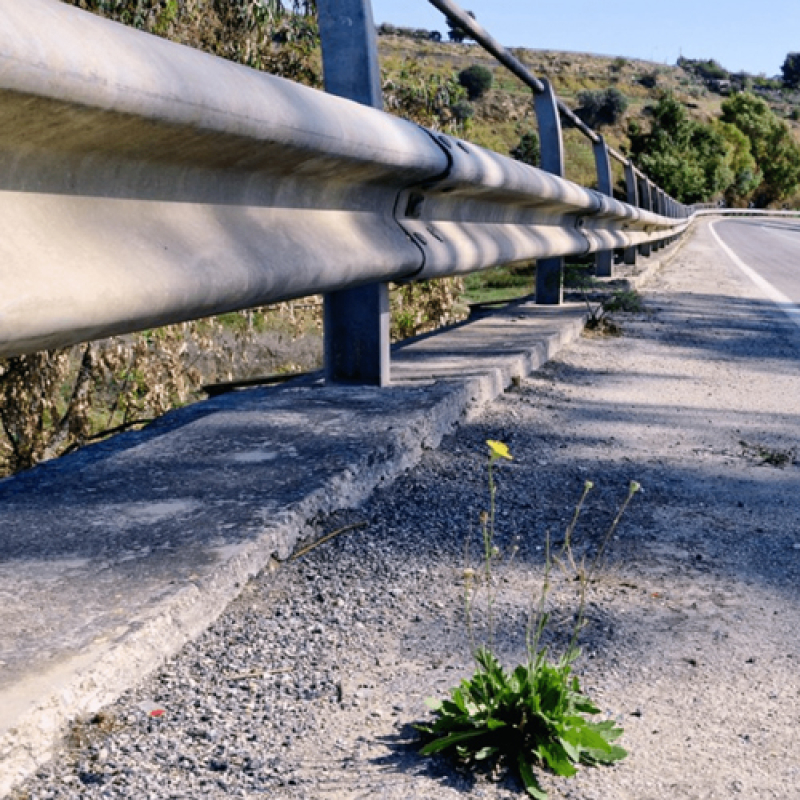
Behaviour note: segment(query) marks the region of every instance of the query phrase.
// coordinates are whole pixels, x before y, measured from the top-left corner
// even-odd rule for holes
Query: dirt
[[[487,437],[507,441],[516,460],[500,473],[498,543],[506,557],[518,546],[516,557],[498,565],[497,648],[508,665],[524,657],[524,629],[531,597],[541,589],[542,548],[547,530],[557,541],[586,478],[596,483],[579,530],[589,545],[605,528],[631,479],[643,486],[622,522],[594,591],[578,672],[585,688],[626,730],[622,741],[630,756],[613,768],[583,769],[575,779],[542,778],[552,797],[574,800],[638,800],[800,797],[800,640],[797,623],[800,606],[800,516],[797,503],[800,401],[800,346],[795,332],[732,268],[714,257],[702,228],[693,243],[644,291],[645,312],[614,315],[625,331],[622,337],[584,339],[528,379],[451,438],[418,469],[358,513],[372,520],[403,516],[403,525],[451,529],[459,544],[429,552],[420,547],[410,561],[427,560],[427,581],[400,611],[390,634],[376,634],[372,660],[354,654],[350,683],[365,699],[326,718],[325,734],[310,736],[287,754],[301,781],[286,797],[521,797],[521,785],[506,771],[472,778],[441,758],[421,763],[411,720],[425,718],[424,696],[440,696],[471,668],[463,617],[463,542],[481,506],[482,444]],[[568,620],[574,600],[567,585],[554,594],[554,617]],[[309,764],[325,762],[325,779]],[[359,755],[342,760],[331,731],[341,750]],[[387,562],[400,555],[388,545]],[[393,578],[382,578],[389,592]]]

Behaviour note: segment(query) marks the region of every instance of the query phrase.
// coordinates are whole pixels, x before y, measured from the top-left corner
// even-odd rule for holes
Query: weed
[[[495,493],[494,467],[498,460],[512,458],[505,443],[489,441],[488,479],[489,485],[489,510],[481,515],[484,575],[487,597],[488,643],[476,646],[472,620],[474,604],[473,584],[477,577],[475,570],[465,570],[465,601],[468,631],[476,665],[475,673],[451,690],[449,699],[427,701],[436,721],[417,726],[427,741],[420,751],[422,755],[448,754],[470,768],[500,763],[516,771],[529,794],[538,800],[547,800],[534,770],[541,767],[566,778],[575,775],[580,764],[589,766],[615,763],[627,755],[625,750],[614,743],[624,731],[611,720],[591,721],[600,711],[581,690],[578,679],[572,673],[572,666],[579,656],[578,637],[585,624],[587,589],[627,506],[640,486],[631,481],[628,494],[589,563],[585,556],[577,563],[573,550],[574,532],[585,500],[593,485],[587,481],[570,523],[559,555],[553,556],[547,539],[543,585],[537,602],[533,602],[527,630],[527,662],[507,672],[493,652],[494,596],[492,586],[492,567],[498,553],[494,545]],[[548,622],[547,603],[552,569],[557,566],[569,573],[579,586],[578,607],[569,643],[561,655],[552,659],[541,638]]]
[[[599,335],[618,336],[622,334],[620,326],[608,317],[608,313],[617,312],[639,313],[646,310],[642,299],[636,289],[617,289],[609,297],[602,284],[587,273],[586,268],[580,265],[567,265],[565,279],[570,287],[579,291],[586,305],[588,313],[585,330]]]
[[[639,313],[645,310],[644,304],[641,295],[635,290],[630,289],[626,290],[616,290],[610,299],[604,301],[603,307],[606,312],[616,312]]]
[[[753,445],[743,440],[739,442],[744,449],[744,452],[758,458],[762,464],[779,468],[783,468],[795,462],[795,452],[792,450],[783,450],[772,448],[759,444]]]
[[[588,316],[584,326],[586,332],[590,332],[601,335],[617,336],[621,335],[621,330],[619,326],[606,316],[608,310],[603,300],[593,303],[588,292],[588,286],[591,284],[580,284],[578,285],[587,308]]]

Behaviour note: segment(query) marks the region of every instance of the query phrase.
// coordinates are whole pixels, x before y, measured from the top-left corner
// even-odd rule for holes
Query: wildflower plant
[[[529,794],[538,800],[547,798],[534,770],[545,769],[565,778],[575,775],[579,766],[609,765],[627,756],[626,750],[614,743],[624,731],[611,720],[593,720],[601,711],[581,690],[577,677],[572,674],[572,666],[580,654],[578,635],[585,625],[586,591],[627,506],[640,487],[637,482],[630,482],[628,494],[591,559],[576,560],[573,548],[574,533],[583,505],[593,486],[588,480],[569,524],[560,554],[553,554],[547,537],[542,590],[532,603],[526,638],[527,661],[510,671],[505,670],[494,653],[492,567],[498,551],[494,544],[496,486],[493,469],[500,459],[513,459],[506,445],[490,439],[488,458],[489,510],[481,515],[483,550],[483,573],[487,595],[488,643],[476,646],[472,617],[477,572],[465,569],[465,602],[468,632],[477,670],[451,691],[448,700],[428,699],[428,705],[436,718],[432,723],[417,726],[427,741],[420,751],[422,755],[448,754],[467,766],[502,764],[517,772]],[[579,588],[579,603],[570,641],[561,655],[554,658],[541,640],[548,622],[547,603],[553,567],[560,567],[577,581]]]

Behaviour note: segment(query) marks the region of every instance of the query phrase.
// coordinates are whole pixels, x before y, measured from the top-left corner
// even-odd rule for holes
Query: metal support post
[[[541,168],[545,171],[564,178],[564,149],[560,117],[557,98],[550,82],[544,79],[544,92],[534,94],[534,107],[538,124],[541,152]],[[537,304],[550,305],[559,305],[563,298],[563,271],[564,261],[563,257],[538,259],[536,270],[536,286],[535,295]]]
[[[654,213],[659,214],[661,213],[660,206],[660,191],[656,184],[650,184],[651,200],[651,209]],[[651,252],[654,253],[661,249],[661,242],[653,242],[651,245]]]
[[[627,161],[625,165],[625,173],[626,197],[627,203],[635,207],[639,207],[639,193],[636,173],[632,162]],[[627,247],[624,252],[624,263],[630,265],[635,265],[636,261],[636,247]]]
[[[388,284],[380,283],[331,293],[324,296],[324,355],[326,380],[385,386],[390,383],[390,321]],[[329,93],[380,109],[383,105],[377,46],[377,36],[372,15],[371,0],[317,0],[325,89]]]
[[[599,192],[613,198],[613,180],[609,156],[608,148],[603,138],[599,136],[597,141],[593,142],[593,150],[597,175],[597,187]],[[611,277],[613,273],[614,250],[605,250],[597,253],[595,259],[595,272],[597,277]]]
[[[651,183],[645,178],[639,177],[639,193],[640,201],[639,206],[644,210],[648,211],[652,210],[652,204]],[[639,253],[643,256],[648,258],[651,254],[651,243],[644,243],[639,246]]]
[[[656,201],[655,204],[656,213],[663,216],[666,215],[666,196],[663,190],[656,187],[655,194]],[[659,250],[663,249],[666,245],[666,241],[662,239],[654,245],[654,249]]]

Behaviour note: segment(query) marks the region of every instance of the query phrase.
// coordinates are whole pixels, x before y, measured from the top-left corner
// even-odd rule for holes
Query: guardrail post
[[[635,207],[639,208],[639,193],[636,172],[632,163],[629,159],[625,164],[625,173],[626,197],[627,203]],[[625,264],[632,265],[636,264],[636,247],[629,247],[625,249],[623,259]]]
[[[597,141],[592,141],[597,177],[597,187],[599,192],[613,198],[613,180],[609,156],[608,148],[602,136],[599,136]],[[613,273],[614,250],[605,250],[597,252],[595,260],[595,274],[599,277],[611,277]]]
[[[534,94],[534,108],[537,119],[540,141],[541,169],[562,178],[564,177],[564,149],[558,101],[552,86],[548,80],[543,80],[544,92]],[[537,261],[535,299],[537,304],[556,305],[561,303],[563,298],[563,273],[564,259],[560,257],[540,259]]]
[[[651,205],[651,210],[656,214],[660,214],[660,202],[659,190],[657,185],[650,183]],[[653,242],[651,245],[651,253],[657,252],[660,248],[660,242]]]
[[[349,382],[385,386],[390,382],[390,317],[388,284],[380,283],[329,293],[324,296],[324,355],[326,380],[336,382]],[[383,107],[376,32],[372,15],[371,0],[317,0],[325,90],[329,93],[380,109]]]
[[[652,187],[649,181],[644,177],[640,176],[638,181],[640,202],[639,206],[642,210],[651,211],[653,207],[652,201],[653,199],[651,191]],[[638,249],[639,253],[644,257],[649,257],[651,254],[651,243],[642,243]]]
[[[662,188],[656,187],[655,192],[655,207],[656,213],[663,216],[666,215],[666,196]],[[662,239],[654,244],[654,249],[659,250],[663,249],[665,246],[665,240]]]

